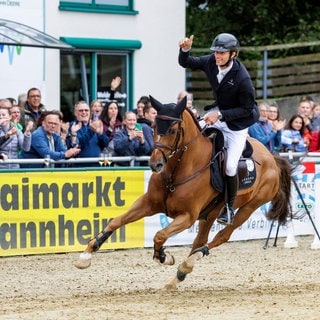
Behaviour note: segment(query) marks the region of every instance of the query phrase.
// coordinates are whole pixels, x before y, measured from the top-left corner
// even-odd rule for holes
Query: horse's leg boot
[[[227,176],[226,174],[226,185],[227,197],[227,201],[225,205],[221,210],[217,220],[217,222],[224,225],[228,225],[233,223],[234,215],[235,215],[233,206],[235,198],[237,193],[238,187],[238,177],[237,175],[233,176]]]

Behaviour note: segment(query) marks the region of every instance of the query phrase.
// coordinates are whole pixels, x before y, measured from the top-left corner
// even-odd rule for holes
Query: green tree
[[[276,0],[272,1],[266,0],[232,0],[228,1],[222,0],[186,0],[187,12],[186,25],[187,35],[195,34],[194,47],[202,48],[209,47],[215,35],[224,32],[228,32],[234,34],[239,40],[242,46],[256,46],[288,43],[318,40],[320,32],[320,25],[318,21],[320,14],[320,6],[314,3],[316,1],[310,0],[301,1],[293,0]]]

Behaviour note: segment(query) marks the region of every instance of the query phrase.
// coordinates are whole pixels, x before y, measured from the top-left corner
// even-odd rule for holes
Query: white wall
[[[185,84],[185,70],[178,65],[178,41],[185,36],[185,0],[136,0],[137,10],[139,10],[141,17],[137,22],[137,38],[140,34],[140,39],[142,42],[142,49],[137,51],[135,57],[136,64],[135,69],[135,83],[136,95],[151,94],[163,102],[175,102],[179,91],[184,90]]]
[[[128,15],[88,13],[58,11],[58,0],[51,1],[46,3],[47,11],[47,28],[46,32],[57,37],[107,38],[105,39],[140,40],[143,48],[135,51],[134,58],[134,101],[138,100],[141,95],[151,94],[163,102],[175,102],[178,92],[184,89],[185,83],[185,70],[179,66],[177,61],[178,51],[178,42],[185,34],[185,0],[135,0],[135,10],[140,13],[136,15]],[[47,70],[52,76],[47,77],[47,93],[48,97],[59,82],[55,80],[54,84],[50,79],[56,79],[52,63]],[[51,50],[50,55],[57,54]]]
[[[99,38],[132,40],[138,40],[142,42],[142,48],[135,51],[134,60],[134,102],[142,95],[150,94],[164,102],[175,102],[178,92],[184,89],[185,83],[185,70],[178,65],[177,60],[179,39],[185,36],[185,0],[135,0],[135,9],[140,13],[136,15],[100,14],[63,11],[58,10],[59,0],[19,0],[20,7],[0,7],[0,17],[6,19],[24,23],[41,30],[57,38],[64,37]],[[22,68],[19,72],[15,69],[14,76],[24,80],[18,84],[13,86],[0,88],[0,97],[15,96],[33,86],[39,86],[43,92],[43,101],[48,107],[57,108],[59,104],[60,93],[59,60],[59,50],[45,49],[44,66],[44,83],[38,74],[36,79],[28,79],[33,70],[38,70],[40,64],[38,55],[43,53],[43,49],[23,48],[24,52],[31,49],[33,57],[22,64]],[[34,12],[35,8],[37,15],[27,21],[23,17],[23,11]],[[7,62],[0,53],[0,67]],[[5,82],[4,75],[0,73],[0,82]],[[30,68],[27,75],[23,68]],[[43,11],[43,16],[39,15]]]
[[[4,46],[0,45],[0,84],[0,98],[12,97],[17,98],[18,94],[25,92],[32,87],[39,87],[42,91],[44,74],[43,75],[44,59],[44,49],[25,47],[20,48],[12,46]],[[9,1],[0,1],[0,18],[15,21],[43,31],[43,9],[44,11],[43,1],[35,0],[22,0],[13,2],[19,4],[18,6]]]

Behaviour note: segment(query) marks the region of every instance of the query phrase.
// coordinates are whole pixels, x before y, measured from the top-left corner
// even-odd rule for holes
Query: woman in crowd
[[[311,137],[305,129],[304,117],[298,114],[291,117],[287,125],[283,131],[282,130],[281,141],[282,145],[285,152],[289,151],[298,152],[305,152],[308,150],[308,146],[311,140]]]
[[[113,139],[116,132],[122,129],[122,123],[123,121],[122,116],[120,112],[118,103],[115,101],[110,101],[112,102],[107,102],[100,116],[100,120],[102,121],[103,125],[103,129],[104,133],[108,136],[109,140],[109,143],[107,148],[108,152],[114,155],[114,143]]]
[[[0,108],[0,137],[5,137],[5,141],[0,147],[0,154],[5,154],[8,159],[18,159],[19,150],[21,149],[24,151],[29,151],[31,146],[31,131],[33,127],[33,122],[29,121],[26,126],[24,133],[16,127],[16,126],[11,120],[11,110],[7,108]],[[11,169],[20,168],[19,164],[0,163],[0,169]]]
[[[100,116],[102,112],[103,108],[103,106],[100,100],[96,99],[92,101],[90,105],[90,108],[92,119],[98,119]]]
[[[123,119],[120,112],[118,103],[115,101],[111,101],[106,104],[100,116],[100,120],[102,121],[103,125],[103,131],[106,133],[110,140],[112,140],[116,132],[122,129],[122,125]]]
[[[103,110],[103,106],[102,102],[98,99],[96,99],[92,101],[90,105],[90,109],[92,120],[100,119],[99,118]],[[112,79],[110,86],[110,95],[107,101],[113,101],[115,98],[115,94],[118,87],[120,86],[121,82],[121,77],[117,76],[116,77]]]
[[[268,122],[271,124],[272,128],[276,133],[275,137],[274,138],[274,148],[273,146],[274,153],[278,153],[280,151],[281,147],[281,135],[286,123],[286,120],[282,118],[280,114],[280,110],[278,104],[274,103],[271,103],[268,107],[267,114]]]
[[[144,113],[143,111],[145,106],[147,106],[150,101],[149,97],[147,96],[141,96],[139,100],[137,102],[137,107],[134,111],[137,115],[137,119],[142,118],[144,117]]]

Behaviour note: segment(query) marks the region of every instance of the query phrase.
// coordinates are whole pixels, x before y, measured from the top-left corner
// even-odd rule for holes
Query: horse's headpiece
[[[178,104],[172,103],[167,104],[163,104],[154,98],[150,95],[150,100],[152,107],[156,109],[157,111],[156,123],[157,127],[157,131],[160,136],[165,135],[168,130],[171,126],[174,123],[178,121],[182,121],[182,114],[186,107],[187,103],[187,97],[184,97]]]

